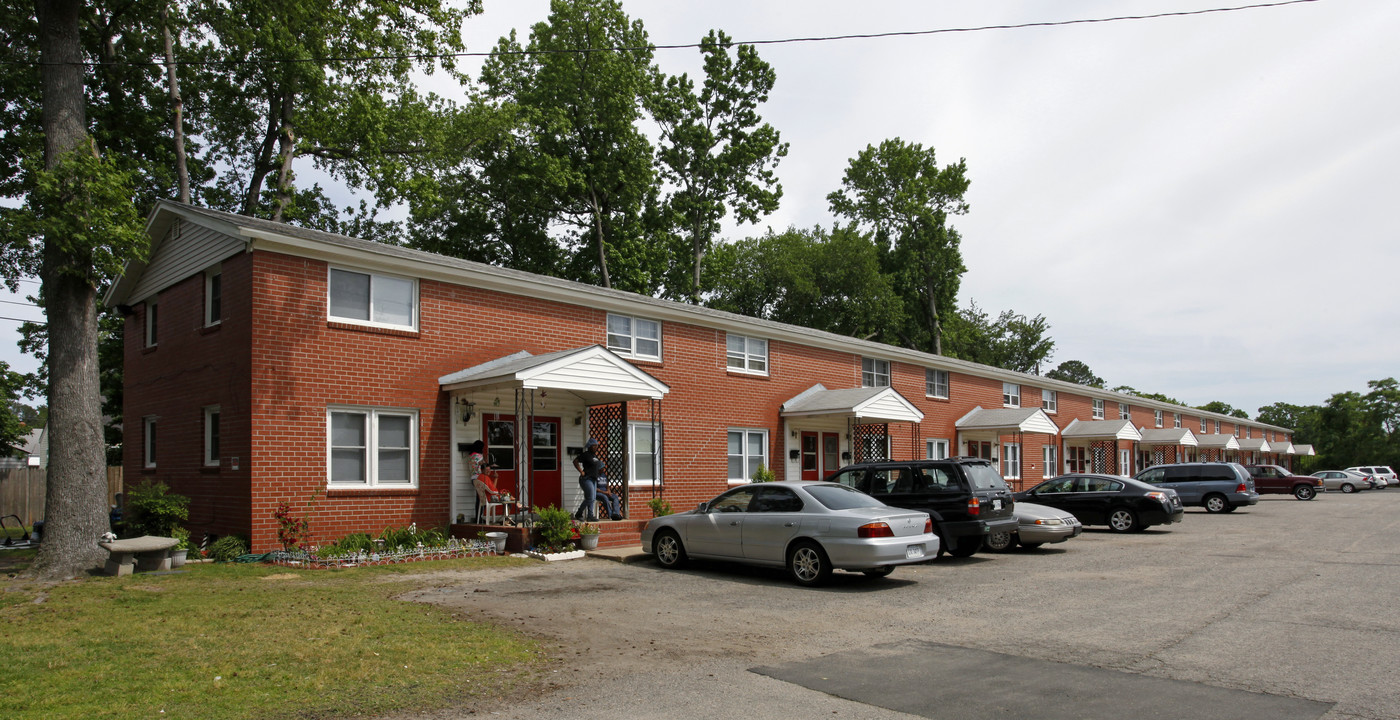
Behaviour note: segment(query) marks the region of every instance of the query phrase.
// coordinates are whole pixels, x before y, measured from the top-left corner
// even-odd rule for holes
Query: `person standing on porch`
[[[584,451],[574,458],[573,465],[580,472],[579,485],[583,492],[583,500],[574,516],[578,520],[590,522],[597,522],[596,510],[598,481],[602,473],[604,463],[597,453],[599,443],[596,438],[590,438],[586,441]]]

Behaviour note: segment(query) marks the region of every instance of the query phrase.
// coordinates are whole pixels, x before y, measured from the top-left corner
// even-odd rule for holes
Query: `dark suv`
[[[1320,492],[1324,491],[1322,479],[1316,477],[1295,475],[1283,467],[1276,465],[1245,465],[1246,469],[1254,479],[1256,490],[1261,494],[1291,494],[1300,500],[1311,500]]]
[[[1013,513],[1014,501],[1010,490],[991,462],[982,458],[959,457],[942,460],[918,460],[859,463],[845,467],[826,479],[861,490],[891,506],[928,512],[940,541],[939,553],[947,552],[958,557],[969,557],[981,547],[986,536],[995,532],[1016,532],[1017,522]]]
[[[1260,496],[1255,490],[1253,480],[1248,471],[1240,464],[1231,462],[1191,462],[1150,467],[1135,475],[1136,480],[1176,490],[1184,505],[1203,506],[1210,513],[1232,512],[1240,506],[1257,504]]]

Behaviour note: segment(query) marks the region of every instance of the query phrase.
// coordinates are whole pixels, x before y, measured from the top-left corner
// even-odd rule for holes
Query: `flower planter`
[[[185,564],[187,559],[188,549],[178,549],[171,552],[171,568],[176,568],[181,567]]]
[[[561,561],[582,558],[586,555],[583,550],[575,550],[571,551],[554,553],[545,553],[537,551],[527,551],[526,555],[530,557],[548,562]]]
[[[598,547],[599,535],[597,534],[581,534],[579,538],[579,543],[582,550],[587,551],[594,550]]]
[[[486,539],[495,543],[496,552],[499,554],[504,554],[508,535],[504,532],[489,532],[484,535]]]

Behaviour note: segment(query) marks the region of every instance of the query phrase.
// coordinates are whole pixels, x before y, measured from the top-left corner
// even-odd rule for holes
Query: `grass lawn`
[[[55,585],[33,585],[11,578],[3,581],[0,601],[0,717],[61,718],[201,718],[334,717],[459,706],[514,694],[538,681],[546,663],[536,642],[509,629],[479,623],[433,606],[396,600],[393,596],[422,586],[404,577],[422,572],[476,569],[532,561],[486,557],[368,568],[294,571],[287,568],[244,564],[191,564],[169,575],[141,573],[122,578],[96,577]],[[11,569],[32,559],[33,550],[0,553]]]

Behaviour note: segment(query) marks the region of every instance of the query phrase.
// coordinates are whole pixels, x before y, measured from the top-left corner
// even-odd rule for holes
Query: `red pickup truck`
[[[1283,467],[1275,465],[1245,465],[1254,480],[1256,491],[1261,494],[1291,494],[1300,500],[1311,500],[1320,492],[1324,492],[1322,479],[1316,477],[1295,475]]]

